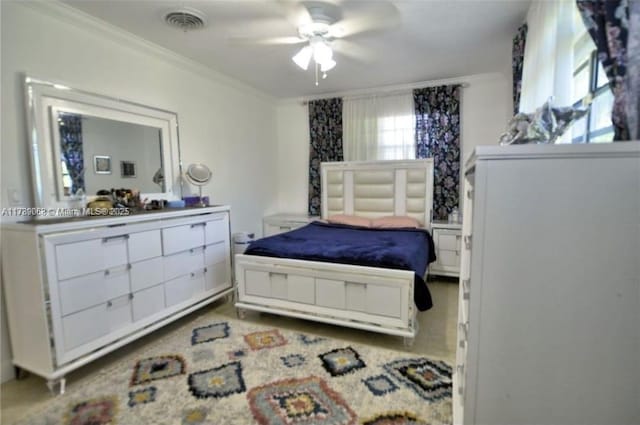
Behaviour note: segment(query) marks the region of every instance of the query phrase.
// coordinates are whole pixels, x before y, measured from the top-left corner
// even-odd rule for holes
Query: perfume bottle
[[[448,216],[448,222],[451,224],[458,224],[460,221],[460,215],[459,211],[457,207],[454,207]]]

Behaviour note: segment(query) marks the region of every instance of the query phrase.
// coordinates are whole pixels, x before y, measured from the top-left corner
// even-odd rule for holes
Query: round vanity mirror
[[[196,205],[201,207],[208,206],[203,202],[202,191],[202,187],[208,183],[211,179],[212,173],[206,165],[199,163],[188,165],[186,172],[185,173],[185,178],[192,184],[199,187],[199,203]]]

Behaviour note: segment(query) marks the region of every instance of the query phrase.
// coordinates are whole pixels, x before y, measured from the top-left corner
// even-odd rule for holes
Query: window
[[[343,99],[343,143],[344,157],[346,161],[373,160],[391,160],[414,159],[416,154],[414,105],[412,92],[408,90],[404,92]]]
[[[415,159],[415,121],[413,115],[400,115],[396,116],[387,116],[378,118],[378,144],[377,148],[378,152],[377,157],[382,160],[392,160]]]
[[[587,115],[572,125],[571,143],[587,143],[608,142],[612,141],[614,132],[611,120],[613,101],[613,93],[609,87],[608,80],[601,63],[597,60],[597,52],[594,44],[582,21],[580,14],[576,9],[574,16],[574,27],[576,31],[573,45],[574,65],[572,98],[574,106],[578,106],[591,103]]]

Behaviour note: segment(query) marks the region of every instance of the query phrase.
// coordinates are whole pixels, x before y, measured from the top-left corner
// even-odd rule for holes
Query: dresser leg
[[[245,319],[246,315],[245,310],[238,308],[236,310],[236,314],[239,319]]]
[[[29,376],[29,372],[23,369],[18,366],[14,366],[14,371],[16,379],[17,380],[21,380],[25,379]]]
[[[405,348],[412,348],[414,344],[415,338],[405,337],[403,337],[403,344]]]
[[[48,380],[46,385],[53,396],[55,393],[55,389],[56,385],[59,385],[59,395],[63,395],[65,393],[66,387],[66,379],[63,377],[58,379],[52,380]]]

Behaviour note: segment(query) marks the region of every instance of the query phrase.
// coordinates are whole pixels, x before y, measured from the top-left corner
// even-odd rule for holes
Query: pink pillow
[[[405,216],[385,216],[387,217],[382,217],[371,220],[371,228],[417,228],[421,227],[419,221],[411,217]]]
[[[353,215],[336,214],[338,215],[333,215],[328,217],[327,220],[329,223],[338,224],[342,224],[356,226],[367,227],[371,227],[371,220],[367,218]]]

